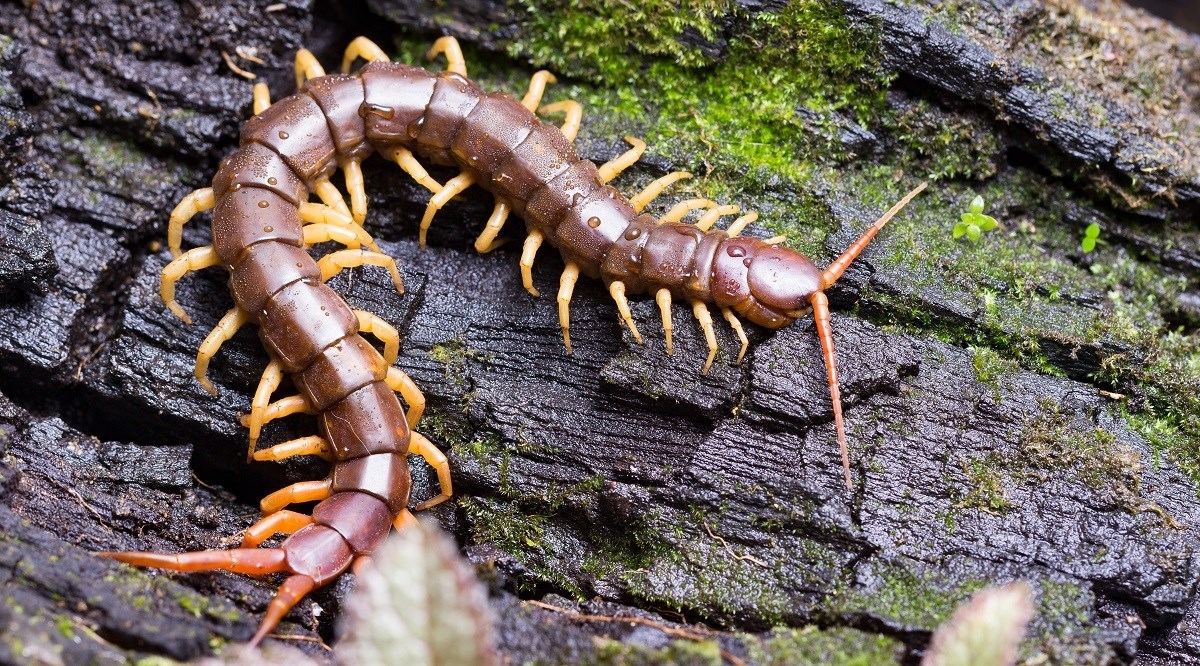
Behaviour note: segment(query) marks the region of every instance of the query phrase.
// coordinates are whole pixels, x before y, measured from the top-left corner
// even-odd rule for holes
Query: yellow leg
[[[434,60],[438,54],[444,54],[447,60],[447,66],[446,71],[450,71],[463,76],[467,76],[467,72],[464,58],[459,44],[455,38],[451,36],[444,36],[436,40],[426,55],[426,59]]]
[[[204,246],[190,250],[172,261],[163,269],[160,286],[160,293],[161,297],[171,311],[187,324],[191,324],[192,320],[175,300],[175,283],[189,272],[195,271],[214,266],[219,264],[219,258],[212,246]]]
[[[734,237],[738,235],[751,223],[758,219],[758,213],[753,210],[738,218],[727,228],[726,232],[730,237]]]
[[[401,147],[394,147],[389,150],[385,150],[384,154],[390,159],[394,161],[417,182],[436,195],[445,187],[433,179],[408,149]]]
[[[521,102],[526,109],[532,112],[537,110],[545,90],[547,84],[551,84],[556,83],[556,78],[549,72],[545,70],[540,70],[532,76],[527,92]]]
[[[240,548],[255,548],[268,539],[277,534],[291,534],[314,522],[311,516],[288,510],[283,510],[271,514],[263,518],[245,531]]]
[[[632,136],[627,136],[623,139],[633,147],[616,158],[599,167],[598,172],[602,182],[608,183],[630,166],[636,162],[644,152],[646,148],[645,142]]]
[[[656,302],[660,310],[665,336],[667,355],[673,355],[673,330],[671,306],[672,306],[672,296],[669,289],[663,288],[657,291],[655,296]]]
[[[658,196],[670,185],[680,180],[691,178],[692,174],[690,172],[678,171],[663,176],[650,183],[638,194],[629,201],[636,212],[640,213],[648,203]]]
[[[303,230],[303,242],[308,246],[330,241],[334,241],[352,249],[358,249],[364,241],[363,237],[346,227],[332,224],[318,223],[305,226]]]
[[[300,413],[316,414],[308,401],[303,395],[293,395],[269,404],[262,413],[261,425],[265,425],[274,420]],[[244,427],[249,427],[251,420],[251,416],[247,414],[240,417],[240,422]]]
[[[372,237],[348,215],[340,212],[327,205],[310,202],[300,203],[298,210],[302,223],[307,224],[326,224],[344,228],[358,238],[358,242],[377,252],[382,252]]]
[[[422,435],[413,430],[410,441],[409,453],[421,456],[437,473],[439,485],[441,491],[439,495],[420,503],[414,507],[414,511],[421,511],[442,503],[450,499],[453,493],[450,471],[447,459],[443,452]]]
[[[736,205],[723,205],[712,209],[704,213],[697,221],[695,225],[699,230],[708,231],[712,227],[721,216],[734,214],[740,211],[740,206]]]
[[[609,286],[610,293],[616,304],[621,317],[627,325],[638,344],[643,344],[642,338],[631,315],[629,305],[625,293],[625,284],[620,281],[614,281]]]
[[[254,461],[280,461],[291,457],[305,455],[316,455],[329,462],[334,462],[333,452],[329,444],[323,437],[313,435],[288,441],[259,451],[255,451],[253,457]]]
[[[702,374],[707,374],[715,358],[718,348],[711,316],[706,306],[703,302],[697,301],[693,303],[693,312],[701,327],[708,345],[709,353],[705,364],[702,370]]]
[[[383,357],[389,367],[394,364],[398,355],[399,337],[397,330],[384,320],[370,312],[363,310],[353,310],[357,317],[360,333],[371,333],[377,338],[384,343]]]
[[[171,213],[168,228],[168,245],[173,259],[180,256],[181,252],[182,232],[184,224],[200,212],[211,210],[215,205],[215,196],[212,187],[195,190],[184,197]]]
[[[248,427],[250,431],[249,436],[249,447],[246,461],[252,460],[257,441],[260,435],[263,422],[263,413],[270,402],[271,395],[278,389],[283,377],[283,367],[281,362],[273,359],[264,370],[252,401],[252,405]]]
[[[339,162],[339,167],[343,170],[346,186],[350,196],[351,215],[354,221],[360,225],[364,222],[366,213],[367,200],[361,166],[361,158],[350,158]]]
[[[367,265],[372,265],[386,268],[391,275],[398,294],[403,295],[404,291],[402,280],[394,259],[388,255],[372,251],[358,249],[356,250],[343,250],[331,253],[322,257],[318,262],[318,266],[321,272],[322,280],[326,281],[344,269]]]
[[[446,182],[442,189],[431,198],[421,222],[419,232],[419,245],[421,249],[425,249],[427,232],[432,223],[434,215],[447,203],[456,196],[474,184],[475,180],[473,175],[466,173],[461,173],[450,180]]]
[[[785,242],[787,238],[786,234],[780,234],[782,235],[775,236],[762,241],[764,244],[773,245],[779,244]]]
[[[534,230],[529,233],[524,243],[520,264],[523,285],[530,294],[535,297],[539,297],[539,291],[533,286],[532,269],[536,254],[541,245],[544,240],[544,236],[539,230]]]
[[[685,216],[692,211],[700,209],[716,207],[718,204],[710,200],[697,198],[680,201],[658,220],[659,225],[671,222],[678,222]]]
[[[741,363],[748,348],[749,341],[742,326],[740,321],[730,308],[726,307],[721,307],[722,313],[739,339],[741,346],[736,362],[737,364]]]
[[[352,64],[358,57],[370,62],[381,61],[386,62],[390,59],[380,47],[366,37],[360,36],[351,41],[345,50],[341,68],[342,73],[348,73]]]
[[[195,375],[200,384],[215,398],[219,393],[207,377],[206,372],[210,361],[223,343],[231,338],[243,325],[251,320],[250,314],[236,306],[227,312],[200,345],[195,366]]]
[[[406,417],[410,430],[415,428],[425,408],[426,402],[423,394],[408,375],[396,368],[390,366],[384,381],[394,391],[400,393],[409,407]]]
[[[563,125],[559,128],[563,134],[570,142],[574,142],[581,124],[582,112],[582,105],[573,100],[565,100],[544,106],[540,109],[540,113],[547,114],[562,112],[566,115]]]
[[[308,50],[302,48],[296,54],[294,63],[294,67],[297,89],[301,87],[306,80],[319,77],[325,76],[325,72],[316,57]]]
[[[265,515],[272,514],[282,509],[290,504],[314,501],[321,501],[328,498],[331,493],[331,480],[327,479],[319,481],[298,482],[266,496],[260,502],[261,512]]]
[[[484,229],[475,242],[475,249],[480,253],[488,253],[503,245],[504,241],[496,241],[496,237],[501,230],[511,210],[505,203],[497,201]]]
[[[569,331],[569,306],[574,287],[578,279],[580,270],[579,265],[572,261],[568,261],[565,267],[560,280],[560,286],[557,298],[560,324],[562,330],[565,347],[568,354],[572,353]]]
[[[401,512],[393,522],[393,526],[397,531],[407,528],[417,527],[419,524],[417,520],[408,509],[401,510]]]
[[[328,178],[322,178],[315,181],[312,185],[312,189],[324,203],[343,215],[350,216],[350,211],[344,199],[341,194]]]
[[[271,106],[271,101],[269,89],[265,83],[259,82],[254,85],[252,98],[253,102],[253,111],[255,115],[260,114]]]

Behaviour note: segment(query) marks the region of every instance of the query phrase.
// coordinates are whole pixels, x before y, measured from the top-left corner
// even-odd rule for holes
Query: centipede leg
[[[761,241],[765,244],[770,245],[776,245],[784,242],[788,239],[786,234],[781,234],[767,239]]]
[[[389,367],[384,382],[394,391],[400,393],[409,407],[406,417],[410,430],[414,429],[425,409],[426,402],[422,392],[407,374],[394,367]]]
[[[383,267],[389,271],[398,294],[403,295],[404,291],[403,282],[394,259],[390,256],[382,253],[359,249],[337,251],[324,256],[317,262],[323,281],[327,281],[342,270],[365,265],[371,265]]]
[[[421,164],[416,159],[411,151],[405,148],[397,146],[385,151],[385,155],[395,162],[418,183],[434,194],[439,193],[445,186],[432,178]]]
[[[312,189],[324,203],[343,215],[351,216],[350,210],[341,194],[326,176],[325,178],[318,179],[312,183]]]
[[[195,190],[183,198],[171,213],[168,228],[168,246],[173,258],[179,257],[181,253],[182,232],[184,224],[200,212],[211,210],[215,205],[215,197],[213,189],[209,187]]]
[[[578,279],[580,271],[579,265],[573,261],[567,261],[560,280],[560,286],[557,298],[560,324],[562,330],[565,347],[568,354],[572,353],[569,330],[569,306],[575,285]]]
[[[295,439],[261,450],[254,452],[253,457],[254,461],[280,461],[291,457],[305,455],[314,455],[322,458],[329,462],[333,462],[333,452],[327,440],[319,436],[314,435]]]
[[[403,509],[393,522],[393,526],[397,531],[401,530],[419,525],[418,521],[408,509]]]
[[[245,530],[240,547],[244,549],[256,548],[258,545],[277,534],[291,534],[314,522],[312,516],[289,510],[282,510],[262,518],[253,525]]]
[[[693,313],[700,325],[703,332],[709,349],[709,353],[705,364],[702,370],[702,374],[707,374],[716,356],[718,349],[713,323],[710,312],[704,303],[696,300],[693,304]]]
[[[367,200],[361,167],[361,158],[354,157],[339,161],[339,166],[343,172],[347,190],[350,195],[351,216],[356,223],[360,225],[365,221]]]
[[[307,399],[301,395],[293,395],[271,403],[262,411],[261,424],[265,425],[274,420],[300,413],[312,414],[316,413]],[[249,427],[252,418],[248,413],[240,417],[240,422],[244,427]]]
[[[419,234],[419,245],[423,250],[426,245],[426,238],[428,230],[432,223],[434,215],[448,202],[471,186],[475,181],[475,177],[471,174],[463,172],[456,176],[444,184],[443,188],[430,199],[420,225]]]
[[[260,509],[264,516],[277,512],[290,504],[324,500],[330,496],[332,484],[330,478],[318,481],[307,481],[295,483],[268,495],[260,501]]]
[[[739,217],[726,229],[726,233],[731,237],[737,236],[751,223],[758,219],[758,212],[752,211]]]
[[[544,235],[536,229],[531,231],[525,240],[521,257],[520,262],[521,273],[523,285],[526,289],[534,298],[540,295],[538,290],[534,287],[532,275],[532,269],[536,254],[544,240]]]
[[[646,142],[631,136],[625,136],[624,140],[633,147],[616,158],[607,162],[598,168],[598,173],[602,182],[608,183],[639,159],[646,149]]]
[[[556,78],[549,72],[545,70],[540,70],[531,77],[528,89],[521,103],[526,109],[532,112],[537,110],[545,91],[546,85],[556,83]]]
[[[510,210],[507,204],[497,201],[484,229],[475,242],[474,248],[481,254],[488,253],[503,245],[504,240],[497,241],[496,238],[508,217]]]
[[[382,48],[369,39],[363,36],[359,36],[350,42],[345,50],[341,67],[342,73],[348,73],[352,64],[358,57],[370,62],[386,62],[390,60]]]
[[[359,243],[368,247],[374,251],[381,252],[381,250],[372,237],[348,215],[342,213],[327,205],[310,202],[303,202],[298,209],[302,223],[312,225],[325,224],[343,228],[357,237]]]
[[[639,345],[644,343],[642,338],[631,315],[631,313],[625,292],[625,284],[620,281],[613,281],[609,286],[610,294],[614,300],[618,309],[620,316],[629,328],[631,333]]]
[[[736,334],[741,344],[741,347],[736,361],[737,365],[741,363],[748,348],[749,342],[740,321],[729,307],[722,307],[721,310],[724,317]]]
[[[309,79],[325,76],[325,71],[316,58],[309,50],[301,48],[296,54],[294,62],[294,70],[296,81],[296,86],[298,90],[302,87],[305,81]]]
[[[666,288],[662,288],[657,291],[655,297],[656,302],[660,310],[665,337],[666,351],[669,356],[673,354],[673,336],[672,313],[671,309],[672,303],[672,296],[670,290]]]
[[[565,100],[543,106],[539,111],[544,114],[551,114],[561,112],[565,114],[564,123],[560,126],[560,130],[568,141],[574,142],[580,128],[583,109],[579,102],[572,100]]]
[[[465,77],[467,73],[465,61],[458,41],[453,36],[443,36],[435,41],[427,53],[426,58],[432,61],[439,54],[444,54],[447,60],[447,71],[453,72]]]
[[[442,503],[450,499],[453,493],[450,471],[447,458],[444,453],[421,434],[413,431],[410,440],[409,452],[421,456],[437,473],[440,490],[440,494],[416,505],[413,511],[421,511]]]
[[[353,310],[358,319],[359,333],[371,333],[377,338],[384,343],[383,357],[389,367],[394,364],[398,355],[399,337],[397,330],[384,320],[370,312],[363,310]]]
[[[668,212],[658,219],[658,223],[662,224],[678,222],[689,213],[695,210],[709,208],[714,208],[719,205],[715,202],[707,199],[697,198],[682,201],[673,206]]]
[[[695,227],[703,231],[708,231],[716,222],[721,216],[733,214],[740,211],[740,206],[736,205],[723,205],[709,210],[700,217],[695,224]]]
[[[253,113],[256,115],[260,114],[271,106],[271,98],[269,89],[265,83],[259,82],[254,85],[252,95],[252,99]]]
[[[195,271],[218,265],[221,261],[212,246],[203,246],[188,251],[172,261],[163,269],[160,286],[160,296],[172,312],[188,325],[192,323],[191,318],[175,300],[175,283],[189,272]]]
[[[263,423],[263,412],[270,402],[270,397],[279,386],[283,377],[283,367],[281,362],[277,360],[272,360],[263,372],[252,402],[249,425],[249,446],[247,456],[247,461],[252,460]]]
[[[246,323],[251,320],[250,315],[239,307],[235,306],[226,313],[201,344],[198,351],[194,374],[199,382],[214,398],[220,394],[208,378],[206,373],[210,361],[223,343],[231,338]]]
[[[258,575],[287,571],[285,554],[282,549],[274,548],[268,549],[248,548],[246,549],[201,551],[169,554],[139,551],[98,552],[100,556],[134,566],[156,568],[184,572],[223,570],[241,574]]]
[[[630,203],[635,212],[640,213],[646,206],[651,201],[658,196],[670,185],[680,180],[692,178],[692,173],[683,171],[677,171],[666,175],[655,180],[648,184],[641,192],[630,199]]]
[[[247,645],[252,648],[257,646],[279,623],[291,608],[316,587],[315,581],[307,575],[292,575],[286,579],[279,589],[276,595],[269,604],[258,629]]]

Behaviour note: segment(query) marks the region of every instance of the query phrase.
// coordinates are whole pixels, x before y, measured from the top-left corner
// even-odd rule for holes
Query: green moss
[[[968,348],[972,353],[972,364],[978,381],[983,384],[992,388],[997,402],[1000,398],[1001,386],[1001,377],[1016,371],[1018,367],[1017,362],[1003,356],[991,348],[973,346]]]
[[[469,350],[461,339],[455,339],[447,342],[433,345],[428,353],[430,357],[444,366],[445,377],[450,381],[461,386],[465,383],[464,369],[468,359],[477,360],[482,360],[483,356],[477,352]]]
[[[972,508],[991,513],[1001,513],[1012,507],[1004,486],[1001,457],[993,453],[980,458],[963,459],[962,463],[964,472],[967,478],[967,492],[955,502],[955,508]]]
[[[819,629],[813,625],[802,628],[778,628],[765,638],[743,635],[742,640],[746,644],[751,662],[768,666],[826,665],[834,666],[873,666],[889,664],[900,664],[905,652],[904,645],[892,638],[847,628]]]
[[[836,613],[858,613],[867,612],[911,627],[932,630],[949,618],[958,605],[987,585],[987,581],[971,579],[956,581],[941,580],[935,573],[920,573],[898,565],[888,565],[878,572],[881,584],[871,590],[855,590],[830,598],[829,611]]]
[[[76,639],[75,623],[72,617],[65,615],[56,615],[54,618],[54,625],[59,634],[68,639]]]
[[[650,666],[660,664],[669,664],[679,666],[719,666],[723,663],[720,646],[713,640],[698,641],[683,639],[674,640],[663,648],[654,648],[630,643],[626,643],[597,636],[592,640],[595,648],[594,661],[589,662],[599,665],[624,666]]]

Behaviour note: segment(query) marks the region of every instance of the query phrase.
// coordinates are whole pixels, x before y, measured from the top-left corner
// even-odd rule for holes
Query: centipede
[[[453,497],[448,458],[415,428],[426,403],[416,384],[395,366],[400,342],[396,329],[373,313],[355,309],[324,283],[342,270],[363,266],[386,268],[400,294],[404,286],[396,264],[363,228],[368,205],[361,163],[374,152],[392,161],[432,194],[419,226],[421,249],[437,211],[473,184],[487,190],[497,202],[474,247],[484,253],[499,247],[498,236],[510,215],[524,218],[528,232],[519,261],[524,288],[536,298],[532,271],[537,251],[546,243],[560,250],[564,263],[556,298],[564,348],[571,353],[569,303],[580,275],[603,281],[633,339],[643,342],[627,301],[631,294],[651,294],[660,309],[667,353],[672,355],[672,303],[687,302],[704,334],[709,353],[701,372],[708,373],[718,351],[710,305],[718,309],[740,339],[739,363],[749,344],[740,318],[773,330],[812,314],[822,350],[847,488],[852,488],[827,291],[890,219],[926,186],[922,183],[892,207],[825,269],[776,241],[739,235],[758,215],[746,212],[724,229],[714,228],[719,219],[742,211],[703,198],[682,201],[657,218],[644,212],[648,203],[691,173],[676,171],[653,181],[630,199],[608,184],[642,156],[646,143],[628,136],[629,150],[601,166],[580,157],[573,146],[583,110],[576,100],[540,104],[552,73],[536,72],[523,98],[483,90],[469,79],[462,51],[454,37],[440,37],[426,55],[448,63],[441,73],[391,61],[380,47],[360,36],[346,48],[340,73],[327,75],[313,53],[302,49],[295,58],[297,93],[273,103],[266,85],[254,86],[253,115],[241,128],[239,148],[221,162],[210,187],[189,193],[171,213],[166,237],[173,260],[162,270],[161,297],[171,312],[190,325],[191,319],[175,298],[175,283],[189,273],[218,265],[227,270],[234,304],[199,346],[194,376],[214,396],[206,369],[219,348],[243,326],[255,322],[269,358],[243,423],[249,429],[249,461],[279,461],[295,456],[318,456],[332,464],[326,479],[298,482],[266,496],[259,504],[264,517],[246,530],[239,548],[168,554],[136,551],[106,552],[101,555],[132,565],[180,571],[227,571],[250,575],[285,574],[249,644],[261,643],[300,599],[346,572],[363,566],[389,532],[413,524],[413,514]],[[261,449],[256,445],[265,424],[302,411],[316,415],[319,433]],[[409,454],[421,456],[436,472],[441,493],[410,508]],[[211,244],[182,252],[183,225],[202,211],[211,211]],[[424,163],[459,169],[444,184],[431,177]],[[290,376],[299,393],[272,402],[285,376]],[[314,260],[309,247],[331,241],[343,247]],[[310,515],[286,508],[292,504],[317,502]],[[341,171],[350,203],[330,178]],[[562,114],[562,125],[545,123],[538,114]],[[280,534],[285,538],[274,548],[262,545]],[[694,223],[682,220],[697,210],[703,211]],[[382,354],[363,334],[378,338]]]

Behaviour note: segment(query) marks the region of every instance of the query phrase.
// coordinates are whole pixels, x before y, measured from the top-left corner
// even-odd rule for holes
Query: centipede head
[[[751,244],[741,247],[736,244],[739,239],[731,239],[727,251],[730,255],[751,257],[746,263],[745,283],[749,293],[735,308],[740,314],[765,327],[780,328],[812,312],[821,346],[827,373],[836,430],[847,489],[853,486],[843,420],[828,300],[824,292],[835,283],[888,221],[928,185],[923,182],[904,197],[875,222],[826,269],[821,270],[802,254],[787,248],[763,245],[757,241],[742,241]]]

